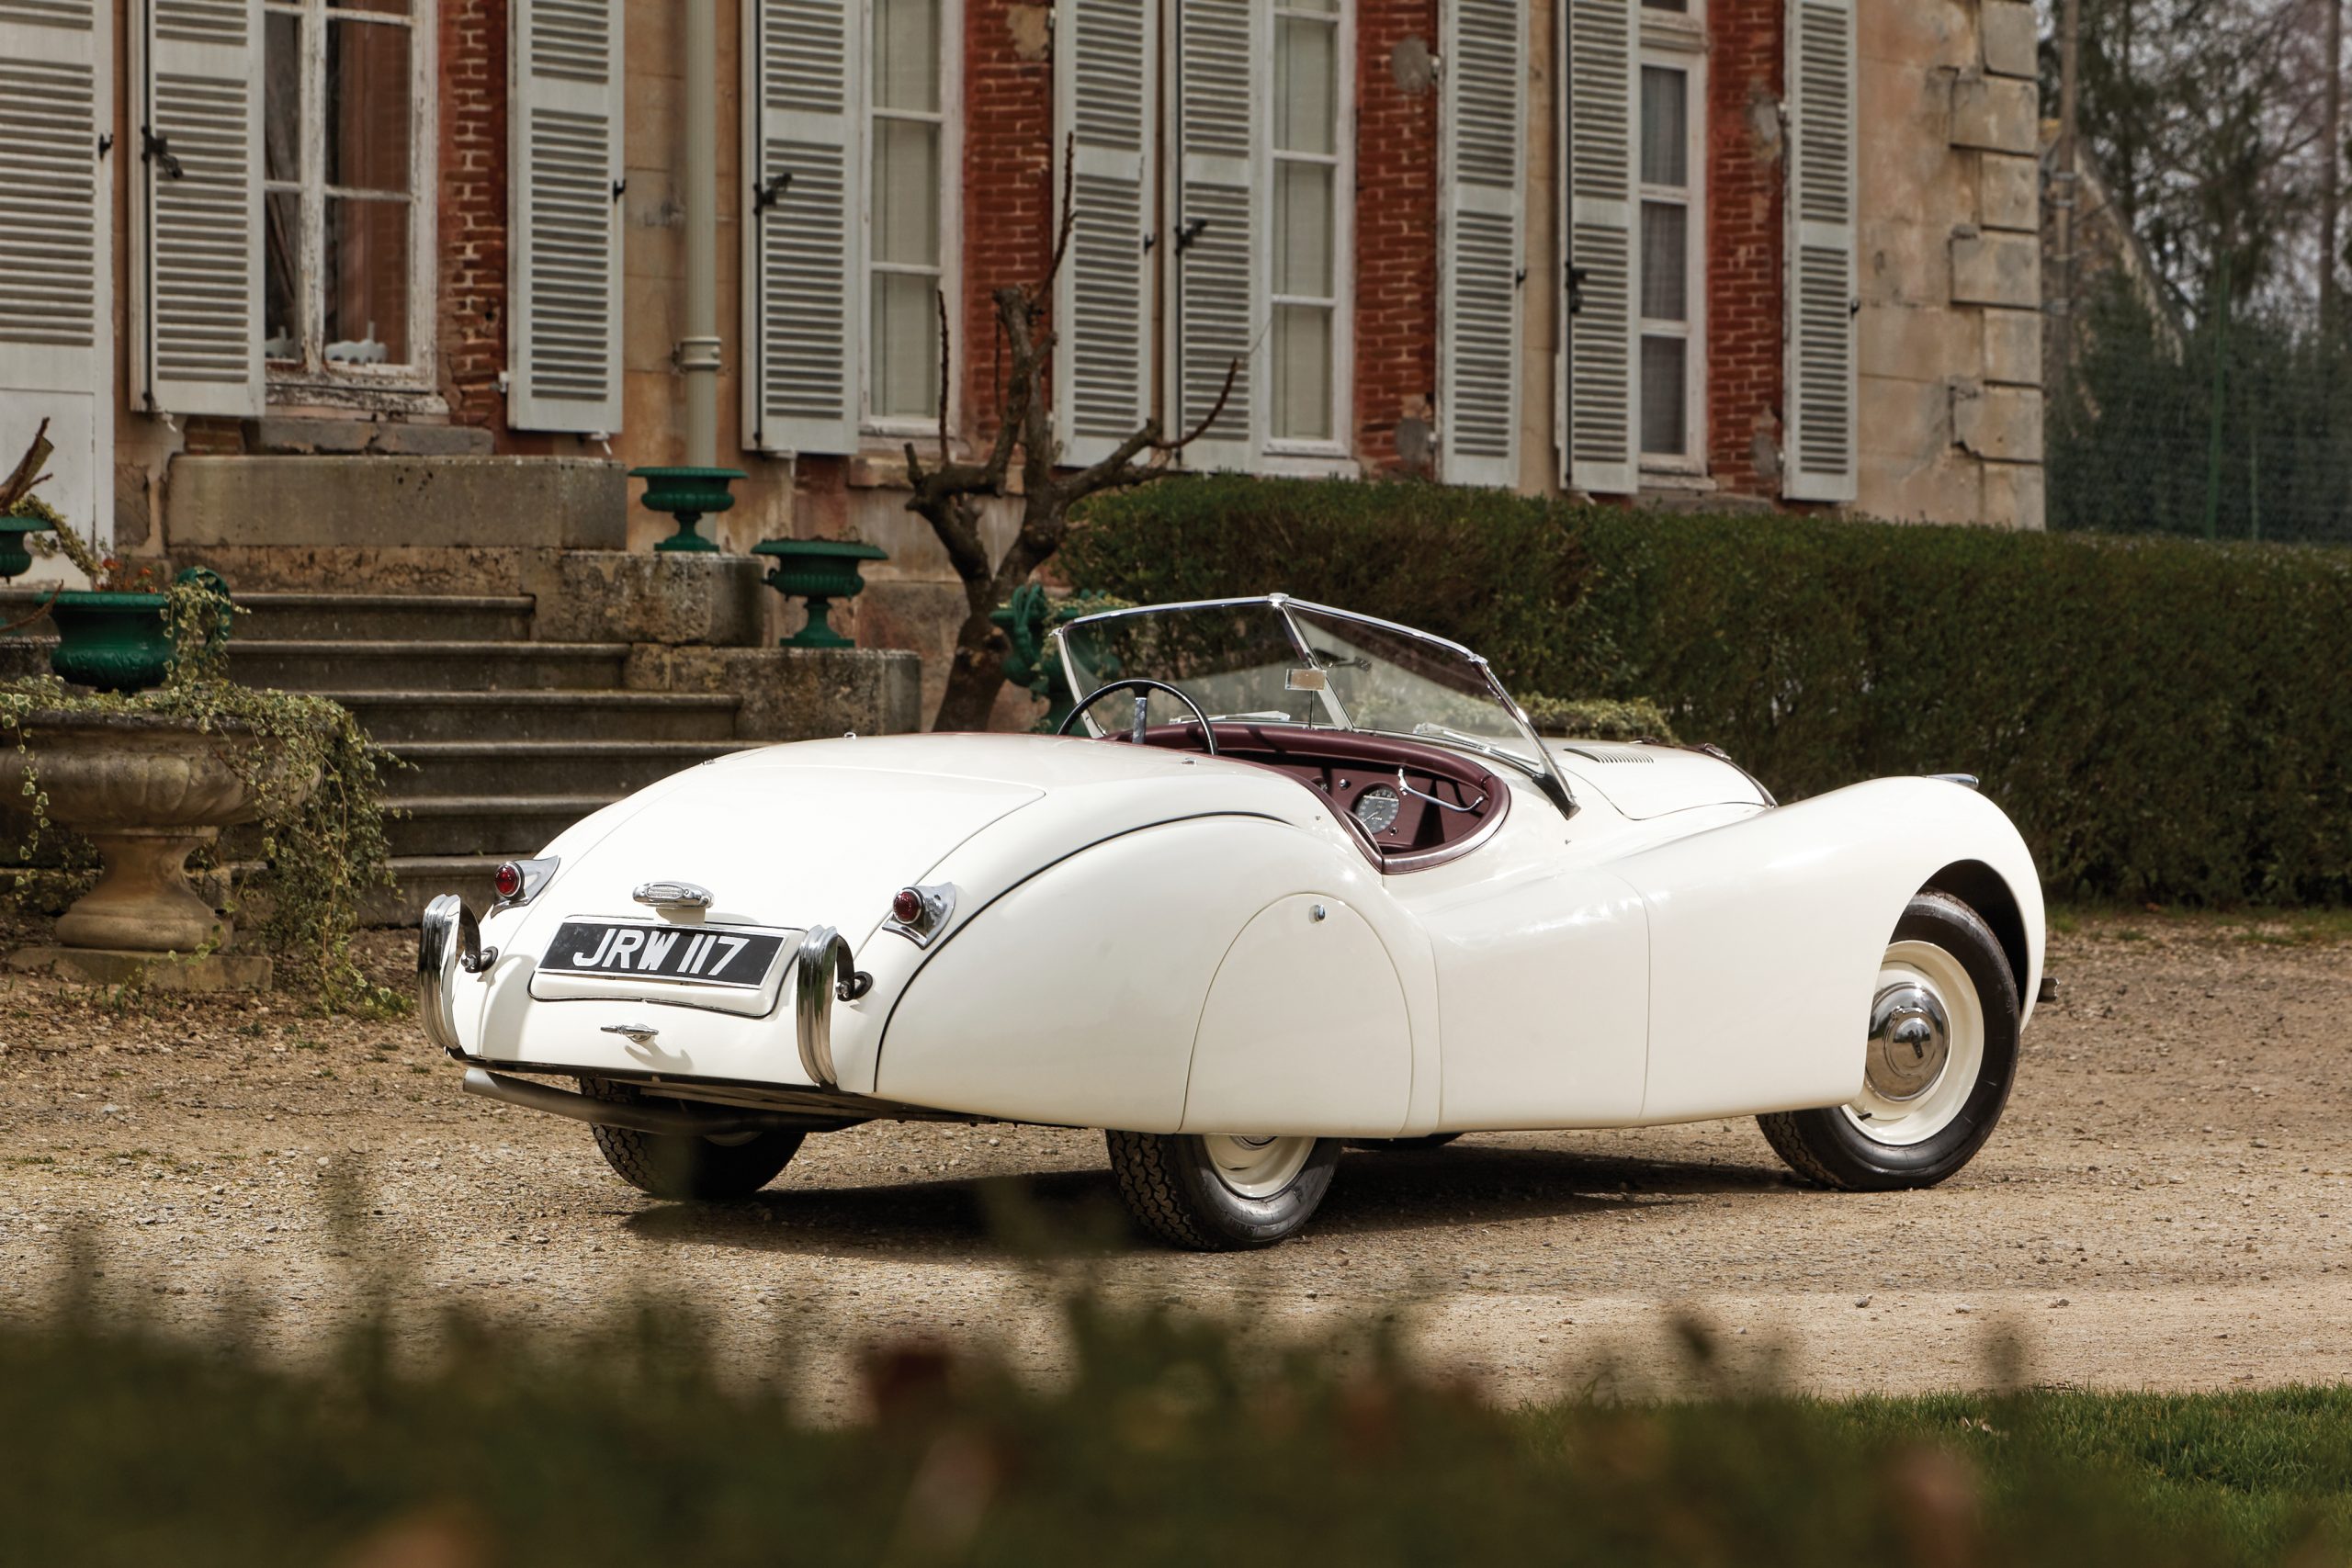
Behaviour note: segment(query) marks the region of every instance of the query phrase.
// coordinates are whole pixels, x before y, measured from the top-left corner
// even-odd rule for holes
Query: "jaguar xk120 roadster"
[[[620,1177],[664,1199],[740,1197],[775,1179],[807,1136],[875,1119],[999,1121],[1104,1129],[1119,1190],[1144,1227],[1188,1248],[1258,1247],[1298,1231],[1324,1198],[1344,1146],[1396,1147],[1476,1131],[1602,1128],[1755,1114],[1772,1146],[1804,1178],[1846,1190],[1928,1186],[1961,1169],[1990,1134],[2009,1094],[2041,969],[2045,921],[2036,869],[2012,824],[1962,776],[1883,778],[1785,806],[1720,753],[1660,742],[1544,740],[1476,654],[1390,623],[1272,596],[1114,612],[1071,622],[1055,639],[1078,705],[1061,735],[933,734],[791,743],[703,763],[594,814],[499,875],[499,901],[479,919],[451,895],[426,911],[419,957],[424,1021],[475,1093],[584,1122]]]

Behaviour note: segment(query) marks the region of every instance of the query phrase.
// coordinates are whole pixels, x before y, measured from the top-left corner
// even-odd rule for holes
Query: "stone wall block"
[[[453,547],[618,549],[626,544],[626,483],[620,464],[594,459],[455,457],[181,457],[169,467],[166,494],[166,546],[175,553],[187,547],[310,547],[324,548]]]
[[[2039,130],[2038,85],[2032,81],[1987,76],[1975,73],[1962,73],[1952,80],[1951,143],[1958,147],[2030,156],[2036,152]]]
[[[2009,0],[1986,0],[1982,8],[1980,25],[1984,67],[1988,74],[2032,80],[2038,78],[2038,31],[2032,6]]]
[[[1984,230],[2038,234],[2041,221],[2040,165],[2036,158],[1987,152],[1982,154],[1978,187],[1978,223]]]
[[[892,649],[809,649],[770,648],[705,648],[641,645],[632,649],[624,672],[629,689],[682,693],[733,693],[742,699],[737,716],[738,739],[764,742],[910,732],[922,727],[921,660],[913,652]]]
[[[1951,302],[1960,305],[1984,305],[2029,310],[2040,308],[2040,244],[2037,237],[2013,234],[1989,234],[1964,229],[1956,232],[1951,243]]]
[[[552,583],[538,592],[532,630],[538,640],[751,647],[763,640],[763,562],[749,557],[710,554],[571,551],[552,558]]]
[[[2039,464],[2042,456],[2042,396],[2038,388],[1991,386],[1965,380],[1955,383],[1952,389],[1952,428],[1954,443],[1969,454],[1996,463]]]
[[[1995,309],[1984,311],[1984,379],[1990,383],[2033,386],[2041,384],[2043,363],[2042,354],[2043,322],[2039,311]]]
[[[1983,465],[1983,523],[1995,527],[2040,531],[2045,527],[2045,473],[2040,463],[1988,462]]]

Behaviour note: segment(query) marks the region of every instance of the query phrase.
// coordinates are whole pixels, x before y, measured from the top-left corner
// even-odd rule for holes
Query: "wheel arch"
[[[2031,943],[2021,906],[2005,876],[1984,861],[1972,859],[1954,862],[1938,870],[1923,883],[1918,892],[1941,892],[1966,903],[1991,929],[1998,942],[2017,987],[2021,1009],[2033,999],[2028,993],[2033,972]]]

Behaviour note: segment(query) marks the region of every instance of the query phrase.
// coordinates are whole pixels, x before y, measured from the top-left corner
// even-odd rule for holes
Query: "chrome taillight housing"
[[[952,920],[957,891],[952,883],[902,887],[894,897],[883,928],[912,940],[919,947],[925,946]]]
[[[497,897],[497,908],[528,904],[553,875],[560,863],[559,857],[537,858],[503,863],[493,874],[493,889]]]

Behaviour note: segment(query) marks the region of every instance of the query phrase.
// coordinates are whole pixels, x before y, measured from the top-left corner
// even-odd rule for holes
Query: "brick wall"
[[[1709,458],[1714,480],[1726,491],[1778,497],[1783,361],[1783,175],[1779,112],[1783,72],[1783,0],[1711,0],[1708,152],[1708,288]]]
[[[442,0],[438,41],[440,81],[438,343],[442,388],[455,421],[504,433],[504,404],[496,382],[506,367],[507,79],[508,11],[506,0]]]
[[[1426,419],[1436,386],[1438,186],[1438,94],[1424,73],[1412,69],[1420,51],[1436,51],[1440,37],[1436,0],[1362,0],[1357,10],[1357,88],[1354,414],[1356,453],[1368,472],[1399,469],[1398,428],[1400,419]]]
[[[964,71],[963,296],[954,361],[962,393],[962,428],[976,441],[993,434],[998,409],[993,292],[997,288],[1041,281],[1050,263],[1057,193],[1053,172],[1053,67],[1045,6],[997,0],[966,0]]]

